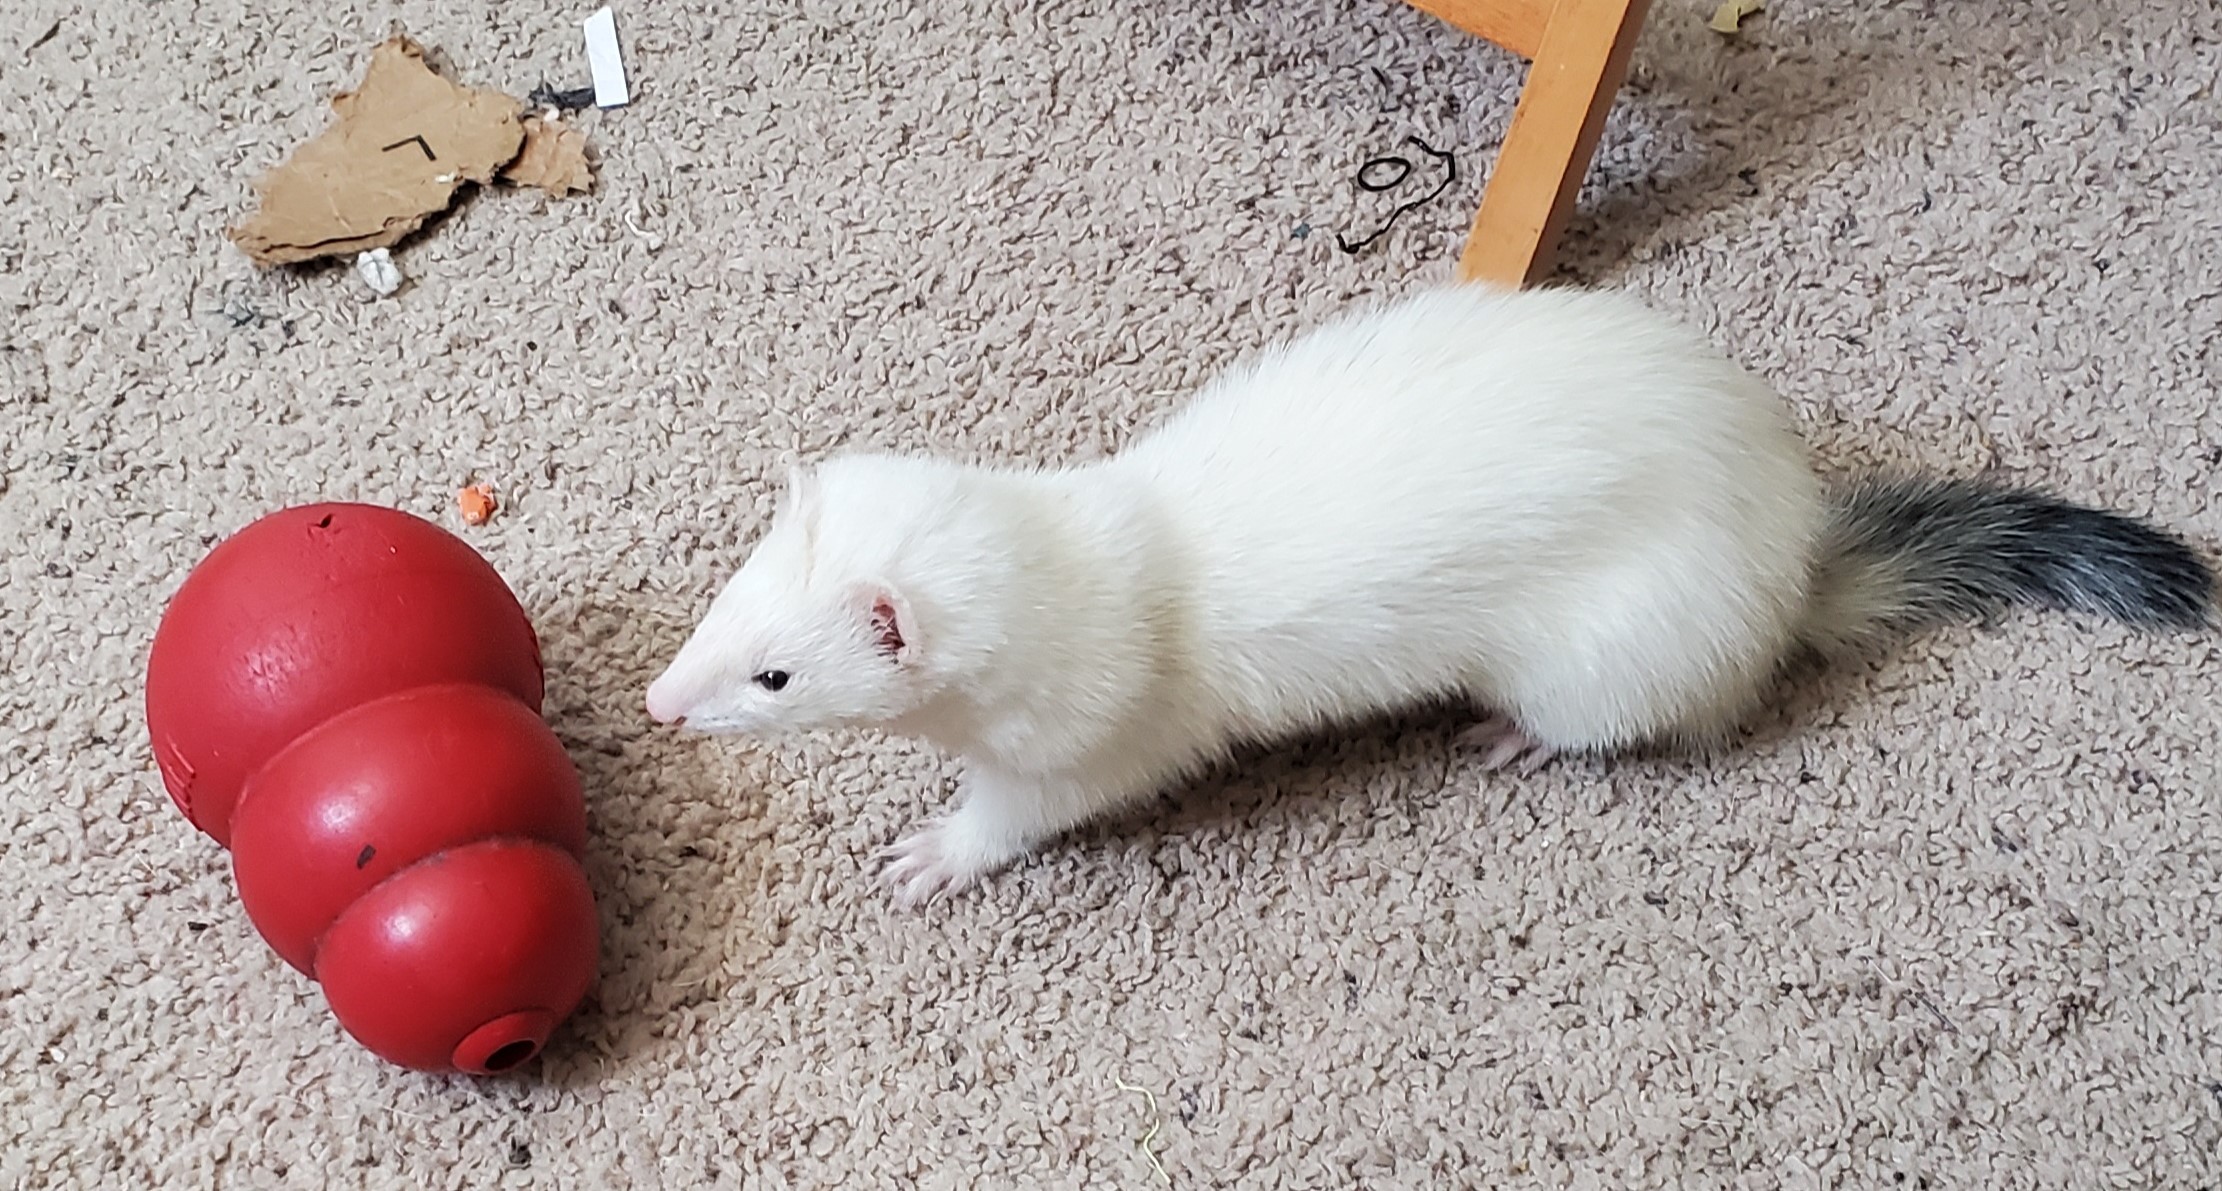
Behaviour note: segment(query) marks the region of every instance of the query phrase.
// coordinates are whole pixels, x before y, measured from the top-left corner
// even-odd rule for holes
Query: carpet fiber
[[[0,987],[0,1186],[1158,1186],[1361,1186],[2198,1188],[2222,1179],[2222,648],[2039,614],[1935,634],[1801,690],[1724,759],[1573,761],[1526,780],[1482,776],[1442,718],[1414,717],[1264,752],[923,915],[899,914],[862,872],[872,851],[948,793],[948,766],[893,741],[833,736],[768,747],[687,739],[646,723],[639,693],[764,521],[783,464],[854,444],[1044,461],[1110,450],[1235,356],[1367,296],[1446,277],[1520,77],[1512,58],[1388,0],[1208,0],[1200,4],[709,0],[620,4],[635,105],[583,116],[602,167],[590,198],[484,192],[395,252],[411,283],[379,301],[344,267],[258,274],[223,240],[256,175],[313,132],[396,19],[462,82],[512,91],[585,83],[579,5],[400,2],[123,4],[23,0],[0,26]],[[1731,41],[1704,28],[1709,1],[1658,0],[1565,251],[1564,280],[1625,286],[1685,318],[1782,387],[1832,475],[1874,466],[1999,474],[2159,520],[2212,551],[2221,535],[2222,9],[2177,1],[1774,5]],[[327,497],[397,504],[458,529],[514,584],[545,638],[551,719],[586,777],[606,946],[599,995],[527,1070],[484,1082],[396,1071],[352,1044],[237,908],[226,858],[162,797],[137,699],[162,603],[215,539],[276,506]],[[1457,155],[1457,182],[1358,256],[1338,251],[1440,178],[1424,153],[1400,190],[1362,193],[1355,170],[1412,134]],[[462,528],[452,494],[483,478],[506,502],[490,525]]]

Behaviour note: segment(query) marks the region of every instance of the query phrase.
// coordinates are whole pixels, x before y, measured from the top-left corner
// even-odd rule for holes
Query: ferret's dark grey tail
[[[1856,651],[1944,622],[1981,617],[2012,606],[2032,606],[2098,614],[2141,627],[2203,627],[2214,623],[2216,574],[2178,538],[2119,514],[2077,506],[2041,494],[1964,480],[1870,480],[1842,494],[1836,502],[1800,635],[1802,644],[1826,657]]]

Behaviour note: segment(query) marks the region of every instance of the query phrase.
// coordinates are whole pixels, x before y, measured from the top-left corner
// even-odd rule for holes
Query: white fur
[[[1821,490],[1774,394],[1695,335],[1623,296],[1569,291],[1506,292],[1470,286],[1429,292],[1336,322],[1231,372],[1114,460],[1057,470],[988,469],[876,455],[838,456],[796,482],[767,535],[648,694],[654,716],[717,732],[874,725],[931,742],[963,758],[968,778],[958,809],[891,848],[887,874],[906,903],[965,887],[1059,832],[1160,788],[1247,740],[1273,738],[1434,698],[1464,698],[1503,717],[1484,730],[1499,759],[1721,734],[1756,701],[1794,637],[1825,512]],[[881,648],[868,621],[873,604],[894,610],[903,644]],[[749,681],[768,667],[793,675],[776,695]]]

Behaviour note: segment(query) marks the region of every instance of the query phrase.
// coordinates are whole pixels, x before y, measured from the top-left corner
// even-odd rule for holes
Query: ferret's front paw
[[[889,887],[898,905],[908,910],[973,887],[996,866],[992,860],[981,855],[979,849],[967,846],[962,830],[948,818],[935,820],[906,835],[878,853],[881,880]]]

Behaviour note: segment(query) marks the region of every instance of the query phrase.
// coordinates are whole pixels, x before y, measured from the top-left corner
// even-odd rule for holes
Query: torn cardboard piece
[[[524,138],[520,101],[501,93],[463,87],[438,76],[424,62],[422,48],[405,36],[396,36],[377,46],[360,86],[333,99],[337,121],[257,182],[261,206],[247,222],[231,230],[231,238],[260,266],[289,263],[330,255],[352,254],[394,244],[450,204],[463,183],[485,183],[519,154]]]
[[[452,204],[463,185],[502,180],[539,187],[559,197],[592,189],[584,131],[523,114],[524,104],[500,92],[466,87],[441,77],[425,63],[423,47],[399,34],[376,46],[359,86],[332,99],[335,122],[255,183],[261,202],[255,214],[228,233],[253,262],[265,267],[331,256],[354,256],[392,246]]]
[[[503,181],[518,185],[538,187],[557,197],[589,191],[592,185],[592,172],[586,156],[586,136],[582,129],[536,116],[528,116],[523,119],[523,146],[516,158],[503,168],[500,175]]]

